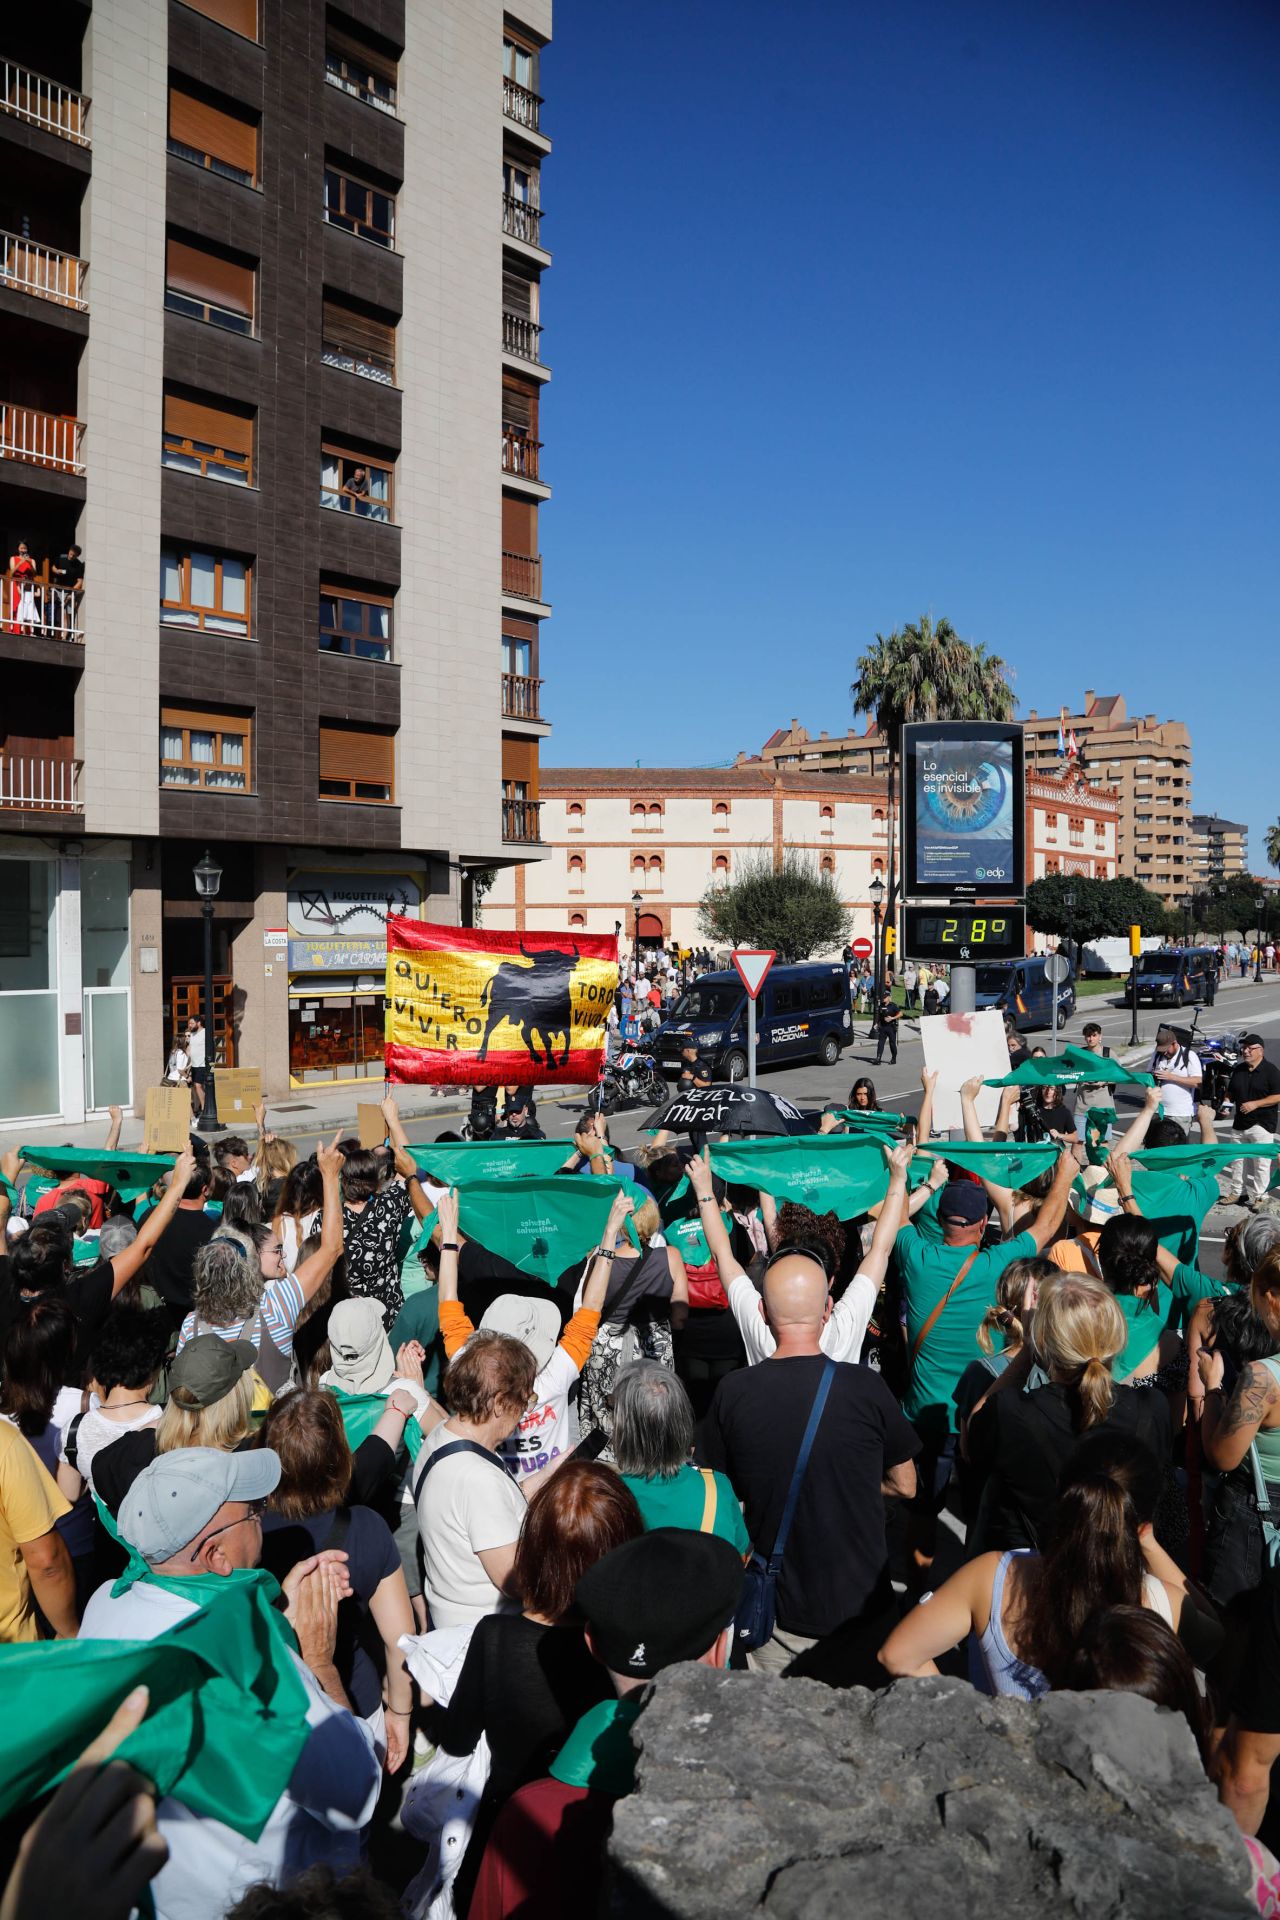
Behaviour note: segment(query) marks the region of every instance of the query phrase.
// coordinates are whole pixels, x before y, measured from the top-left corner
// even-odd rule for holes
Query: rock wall
[[[684,1666],[662,1674],[634,1732],[641,1751],[637,1791],[616,1809],[606,1910],[618,1919],[711,1920],[758,1911],[778,1920],[876,1920],[899,1915],[1010,1920],[1010,1916],[1088,1916],[1088,1920],[1234,1920],[1255,1914],[1245,1852],[1230,1814],[1217,1803],[1184,1719],[1125,1694],[1053,1694],[1037,1705],[988,1699],[956,1679],[903,1680],[881,1694]]]

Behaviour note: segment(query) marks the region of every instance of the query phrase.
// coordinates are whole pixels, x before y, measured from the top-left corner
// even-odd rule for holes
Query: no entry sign
[[[871,958],[874,949],[872,940],[862,935],[851,942],[851,950],[854,956],[860,959]]]

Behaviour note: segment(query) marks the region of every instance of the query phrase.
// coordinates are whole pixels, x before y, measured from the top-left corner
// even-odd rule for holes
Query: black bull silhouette
[[[514,960],[503,962],[482,989],[479,1003],[488,1013],[477,1059],[485,1061],[491,1037],[504,1019],[519,1030],[533,1063],[556,1069],[556,1040],[563,1042],[559,1066],[567,1064],[572,1030],[571,982],[574,968],[580,956],[576,943],[571,954],[556,950],[528,952],[521,943],[520,951],[528,965]],[[541,1040],[542,1054],[535,1042]]]

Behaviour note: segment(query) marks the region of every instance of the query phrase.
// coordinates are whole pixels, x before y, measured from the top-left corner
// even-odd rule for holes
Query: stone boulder
[[[1231,1815],[1217,1803],[1184,1719],[1131,1694],[1054,1693],[1036,1705],[987,1698],[957,1679],[902,1680],[883,1692],[834,1691],[816,1682],[722,1673],[689,1664],[662,1674],[634,1730],[640,1753],[637,1790],[616,1807],[605,1910],[620,1919],[715,1920],[760,1910],[774,1920],[872,1920],[930,1914],[998,1920],[1024,1915],[1126,1920],[1233,1920],[1255,1914],[1246,1854]]]

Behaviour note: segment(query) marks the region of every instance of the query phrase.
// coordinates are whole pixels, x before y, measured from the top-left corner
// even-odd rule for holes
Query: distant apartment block
[[[1224,819],[1216,814],[1195,814],[1191,820],[1191,833],[1194,882],[1204,886],[1229,875],[1248,872],[1248,825]]]

